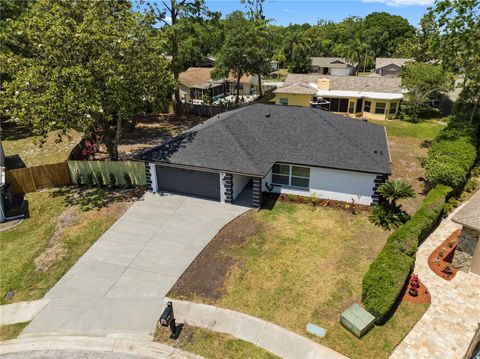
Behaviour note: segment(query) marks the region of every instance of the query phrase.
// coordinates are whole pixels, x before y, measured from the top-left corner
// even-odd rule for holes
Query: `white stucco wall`
[[[233,177],[233,200],[235,200],[245,187],[251,178],[252,177],[238,175],[234,174]]]
[[[225,191],[224,178],[226,174],[226,173],[221,172],[219,176],[220,184],[220,201],[221,203],[225,203]]]
[[[351,74],[351,69],[349,68],[343,69],[335,68],[331,68],[330,71],[331,75],[340,76],[347,76]]]
[[[152,182],[151,187],[152,185],[152,192],[156,193],[157,191],[158,193],[158,187],[157,174],[156,167],[154,163],[149,163],[151,180]]]
[[[328,199],[347,202],[353,202],[368,205],[372,204],[372,197],[373,193],[374,181],[376,174],[363,173],[359,172],[332,169],[311,167],[310,170],[310,190],[305,190],[288,187],[281,187],[275,186],[273,192],[277,193],[292,194],[304,196],[310,196],[313,192],[321,199]],[[266,183],[271,184],[271,171],[262,179],[262,191],[268,191],[266,187]]]

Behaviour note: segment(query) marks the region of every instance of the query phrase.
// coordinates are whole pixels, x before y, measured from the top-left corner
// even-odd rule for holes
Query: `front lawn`
[[[24,323],[19,323],[7,325],[1,325],[0,328],[0,341],[4,341],[13,339],[17,338],[17,337],[21,332],[29,323],[30,322],[26,322]]]
[[[28,201],[29,215],[25,221],[16,227],[0,233],[0,304],[39,299],[47,292],[94,242],[102,235],[131,204],[139,194],[135,192],[125,194],[125,190],[107,191],[92,189],[75,194],[69,190],[54,190],[32,193],[25,195]],[[10,301],[4,297],[8,291],[14,291],[14,296]]]
[[[343,209],[277,202],[271,210],[251,211],[235,220],[225,227],[194,262],[172,289],[172,296],[211,303],[219,306],[236,310],[270,321],[296,332],[353,358],[386,358],[426,310],[425,306],[402,303],[393,317],[383,327],[376,327],[360,340],[356,338],[339,324],[340,314],[354,302],[361,303],[361,289],[362,279],[370,264],[385,244],[388,233],[372,225],[368,220],[368,210],[353,214],[350,209]],[[326,338],[318,338],[307,333],[305,327],[308,322],[327,328]],[[216,264],[214,270],[205,264],[203,258],[215,258],[224,265],[221,271]],[[199,287],[198,282],[205,278],[210,278],[204,288]],[[215,279],[219,274],[223,272],[223,280]],[[255,228],[250,235],[245,228]],[[211,286],[212,281],[217,284],[217,289]]]

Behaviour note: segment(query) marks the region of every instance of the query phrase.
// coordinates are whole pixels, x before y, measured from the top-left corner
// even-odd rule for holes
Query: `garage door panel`
[[[157,165],[157,171],[158,191],[171,192],[208,198],[218,200],[220,200],[220,189],[219,174],[211,172],[197,171]]]

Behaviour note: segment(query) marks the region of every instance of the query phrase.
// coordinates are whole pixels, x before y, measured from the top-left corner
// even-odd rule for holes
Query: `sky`
[[[264,11],[267,18],[272,19],[272,24],[283,25],[287,25],[290,23],[296,23],[301,24],[307,22],[311,24],[316,24],[319,19],[329,20],[337,22],[349,16],[359,16],[363,17],[372,12],[379,12],[383,11],[406,18],[412,25],[418,26],[419,21],[426,11],[429,6],[433,4],[433,0],[339,0],[335,1],[329,0],[265,0]],[[205,0],[211,10],[219,11],[224,15],[238,9],[246,9],[238,0]]]

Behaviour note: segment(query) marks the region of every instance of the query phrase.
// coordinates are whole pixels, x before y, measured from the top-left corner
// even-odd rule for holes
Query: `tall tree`
[[[172,58],[171,63],[171,67],[176,85],[174,90],[175,106],[176,113],[180,112],[180,92],[178,84],[179,75],[183,68],[182,64],[184,61],[181,57],[181,53],[180,48],[182,39],[192,31],[192,23],[203,23],[204,20],[214,17],[218,17],[218,14],[209,11],[204,0],[171,0],[169,1],[154,0],[147,3],[150,9],[151,14],[153,14],[157,21],[162,22],[169,39],[169,48]]]
[[[440,92],[448,91],[452,86],[453,77],[450,73],[446,73],[440,66],[431,64],[421,63],[409,63],[401,73],[402,86],[408,90],[406,97],[406,104],[407,112],[411,115],[411,119],[414,121],[418,120],[419,114],[431,100],[437,99]]]
[[[461,83],[462,90],[461,97],[464,101],[472,105],[472,110],[470,116],[470,121],[473,122],[475,115],[478,114],[480,105],[480,0],[438,0],[430,11],[431,16],[434,17],[437,22],[441,36],[436,39],[436,43],[441,61],[444,68],[458,71],[464,79]]]
[[[167,62],[163,55],[158,31],[153,28],[153,19],[132,11],[128,1],[115,2],[96,0],[72,2],[59,0],[39,0],[28,10],[28,15],[9,22],[5,29],[0,29],[0,42],[8,44],[8,48],[17,48],[23,51],[5,53],[5,70],[10,78],[4,83],[4,91],[0,99],[0,108],[12,119],[30,127],[35,134],[44,138],[51,130],[61,130],[63,134],[72,128],[87,135],[101,133],[111,159],[118,159],[118,141],[121,134],[122,120],[144,111],[148,107],[157,108],[167,103],[173,86]]]
[[[293,73],[308,73],[311,65],[311,59],[309,47],[310,43],[306,40],[304,40],[293,44],[290,66],[289,67],[289,71]]]

